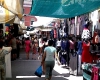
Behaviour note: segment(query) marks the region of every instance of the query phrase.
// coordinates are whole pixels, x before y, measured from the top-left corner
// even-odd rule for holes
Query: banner
[[[39,16],[51,17],[60,18],[68,18],[73,17],[84,14],[90,12],[94,11],[95,10],[100,8],[100,0],[32,0],[32,8],[30,12],[30,15]]]
[[[23,15],[23,1],[25,0],[0,0],[0,5],[9,11],[18,16],[18,18],[20,18],[21,19]]]

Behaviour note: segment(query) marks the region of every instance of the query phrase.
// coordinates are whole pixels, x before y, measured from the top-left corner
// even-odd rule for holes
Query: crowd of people
[[[93,39],[96,44],[97,45],[99,45],[99,34],[98,36],[96,31],[95,33],[96,34],[95,37],[95,41],[94,38],[94,37],[90,39],[87,39],[83,40],[80,36],[74,37],[76,36],[72,35],[66,37],[58,38],[60,39],[49,38],[45,36],[45,37],[41,35],[40,34],[39,39],[37,36],[30,38],[32,37],[22,38],[22,40],[21,40],[17,37],[16,37],[13,35],[6,36],[5,39],[1,39],[0,41],[2,41],[4,43],[3,46],[8,46],[12,47],[11,54],[11,60],[15,60],[20,57],[20,46],[24,46],[23,47],[25,50],[26,54],[26,58],[27,60],[29,59],[30,51],[32,51],[32,59],[37,60],[35,59],[40,59],[41,56],[42,58],[41,64],[43,67],[43,73],[46,74],[46,79],[48,80],[48,79],[50,80],[52,75],[52,71],[55,63],[55,57],[59,65],[65,65],[65,66],[70,69],[69,70],[70,74],[75,74],[70,72],[72,72],[70,68],[71,68],[70,64],[71,64],[70,60],[72,59],[71,56],[74,57],[77,55],[78,57],[78,71],[80,71],[82,64],[87,63],[93,63],[93,59],[94,60],[98,58],[93,56],[95,55],[92,55],[90,49],[91,43],[93,43]],[[36,56],[38,53],[38,58],[36,58]],[[1,47],[2,49],[2,46],[0,42]],[[49,69],[50,67],[50,71]],[[77,62],[76,63],[77,65]]]

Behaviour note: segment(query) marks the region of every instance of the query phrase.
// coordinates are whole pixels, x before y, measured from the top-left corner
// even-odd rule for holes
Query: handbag
[[[35,74],[36,76],[41,77],[42,75],[42,66],[40,66],[36,69]]]

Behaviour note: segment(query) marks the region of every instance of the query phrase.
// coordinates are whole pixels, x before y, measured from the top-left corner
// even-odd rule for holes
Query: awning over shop
[[[22,21],[21,20],[19,26],[22,30],[26,30],[28,28],[24,25],[26,24]]]
[[[23,15],[23,1],[25,0],[0,0],[0,5],[6,9],[14,14],[15,14],[21,19]]]
[[[32,8],[30,12],[31,15],[40,16],[50,17],[61,18],[67,18],[76,16],[81,15],[86,13],[91,12],[95,10],[100,8],[100,0],[32,0]]]
[[[0,23],[10,23],[14,22],[15,18],[15,15],[6,9],[0,6]]]
[[[17,17],[20,19],[22,18],[23,14],[23,0],[0,0],[0,23],[13,23]]]

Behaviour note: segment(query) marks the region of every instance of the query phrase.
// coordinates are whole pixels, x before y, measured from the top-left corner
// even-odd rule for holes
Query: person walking
[[[61,40],[60,37],[57,41],[56,45],[57,47],[57,55],[58,53],[61,49]]]
[[[73,56],[74,54],[75,44],[73,39],[72,38],[71,36],[69,41],[70,43],[70,51]]]
[[[70,43],[68,37],[66,39],[66,48],[67,56],[66,54],[67,58],[67,65],[68,67],[66,68],[70,68],[69,67],[70,55]]]
[[[12,46],[11,56],[12,60],[16,60],[17,56],[17,41],[14,35],[12,35],[11,37],[10,44],[11,48]]]
[[[48,46],[48,40],[46,36],[44,39],[43,51],[45,48],[46,47]],[[45,62],[44,61],[42,66],[43,68],[43,74],[45,74]],[[43,58],[43,55],[42,56]]]
[[[33,50],[32,55],[32,59],[36,59],[35,60],[37,59],[36,54],[38,53],[37,49],[38,45],[38,42],[36,38],[33,40],[32,47],[32,52]]]
[[[43,57],[41,63],[42,66],[44,61],[45,61],[45,77],[46,79],[44,80],[51,80],[52,76],[52,72],[55,64],[55,58],[57,58],[57,61],[60,66],[60,62],[59,59],[57,55],[56,49],[57,48],[53,47],[53,40],[49,40],[48,42],[48,46],[46,48],[45,46]]]
[[[26,38],[25,42],[25,46],[26,56],[28,60],[29,58],[29,54],[31,46],[31,40],[30,42],[29,38],[30,37]]]
[[[17,58],[21,57],[20,56],[20,48],[21,42],[17,36],[16,40],[17,44]]]
[[[4,42],[0,41],[0,80],[6,80],[6,71],[5,67],[6,69],[5,59],[5,55],[11,52],[12,48],[10,46],[10,48],[7,52],[4,48],[3,50],[3,43]]]
[[[39,60],[43,51],[43,45],[42,36],[40,34],[39,41],[39,56],[38,58]]]

